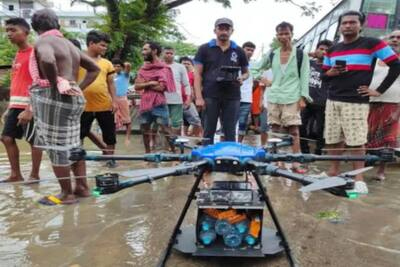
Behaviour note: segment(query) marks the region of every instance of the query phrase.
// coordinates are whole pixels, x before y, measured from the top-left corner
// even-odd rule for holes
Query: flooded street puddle
[[[163,179],[151,184],[144,184],[109,195],[82,199],[78,205],[46,207],[36,203],[41,196],[59,192],[59,187],[56,181],[46,181],[38,185],[22,186],[0,185],[0,266],[155,266],[168,241],[194,180],[192,176],[182,176]],[[373,170],[366,175],[370,191],[370,195],[354,200],[337,197],[324,192],[315,192],[308,196],[304,196],[298,191],[299,185],[293,182],[289,187],[285,179],[262,177],[294,255],[300,266],[400,266],[400,192],[399,167],[390,166],[388,170],[387,180],[383,182],[372,181]],[[262,259],[196,258],[173,251],[167,266],[287,266],[285,255]],[[88,162],[88,176],[108,172],[116,172],[142,168],[152,168],[156,165],[139,162],[121,162],[116,169],[107,169],[102,162]],[[117,146],[118,154],[138,154],[143,152],[142,142],[138,136],[133,136],[131,147]],[[8,161],[2,145],[0,151],[0,170],[1,178],[5,178],[9,173]],[[30,155],[25,145],[21,153],[22,170],[25,175],[30,172]],[[40,174],[42,178],[54,178],[46,154],[44,158]],[[186,217],[184,224],[193,224],[197,215],[194,201]],[[326,169],[327,163],[312,165],[314,171]],[[267,211],[264,219],[268,226],[273,225]],[[217,179],[226,179],[227,175],[219,174]],[[90,185],[94,187],[94,180],[90,179]],[[94,148],[86,141],[88,149]]]

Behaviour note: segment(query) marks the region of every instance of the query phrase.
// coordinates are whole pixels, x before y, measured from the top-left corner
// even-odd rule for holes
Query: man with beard
[[[365,18],[363,14],[357,11],[348,11],[339,16],[339,29],[343,38],[343,42],[337,43],[329,49],[324,59],[323,67],[326,71],[324,78],[329,82],[328,99],[326,104],[325,127],[324,135],[326,144],[330,145],[329,155],[342,155],[345,145],[352,148],[351,154],[357,156],[366,155],[364,146],[367,141],[368,128],[369,96],[380,96],[394,83],[400,72],[400,63],[398,57],[384,41],[376,38],[364,37],[360,35]],[[374,65],[377,58],[384,62],[389,67],[389,71],[381,83],[373,90],[369,88],[372,78]],[[355,192],[362,194],[368,194],[368,188],[361,174],[355,176]],[[333,176],[339,174],[339,161],[333,161],[331,165],[328,175]],[[364,167],[364,161],[353,162],[353,169],[359,169]]]
[[[172,131],[169,125],[169,116],[168,109],[164,92],[172,93],[176,91],[174,77],[171,68],[160,60],[162,49],[160,45],[154,42],[145,42],[142,50],[142,54],[145,62],[143,66],[139,69],[137,77],[135,81],[135,90],[142,92],[139,109],[141,130],[143,135],[143,140],[146,153],[150,153],[150,137],[152,133],[151,128],[151,123],[156,123],[161,126],[162,131],[166,134],[167,140],[169,142],[171,150],[175,151],[172,141]]]
[[[60,28],[56,14],[51,9],[44,9],[36,12],[32,17],[32,27],[39,35],[30,60],[30,71],[33,82],[31,89],[31,99],[37,134],[35,144],[46,146],[48,154],[52,164],[54,172],[59,181],[61,192],[58,196],[49,196],[41,199],[40,203],[48,205],[63,204],[72,204],[77,202],[76,196],[83,197],[91,196],[89,190],[86,179],[85,161],[71,162],[69,158],[69,149],[80,147],[80,117],[84,109],[85,101],[81,89],[84,89],[95,80],[99,70],[95,62],[86,55],[80,52],[69,40],[64,38],[59,29]],[[88,71],[79,88],[76,82],[80,65]],[[66,178],[70,177],[71,168],[76,178],[76,186],[73,190],[71,180]]]
[[[244,52],[236,43],[230,40],[233,30],[233,21],[227,18],[220,18],[215,23],[214,33],[218,39],[214,39],[207,43],[200,46],[194,59],[195,63],[195,81],[194,85],[195,93],[195,102],[198,107],[204,109],[204,145],[214,143],[214,137],[219,116],[221,118],[225,141],[235,141],[235,130],[240,104],[240,87],[243,81],[247,79],[249,75],[248,66],[248,61]]]
[[[400,113],[400,78],[398,77],[395,82],[391,85],[387,91],[379,96],[374,97],[370,97],[370,110],[368,120],[369,129],[368,132],[368,139],[367,148],[372,148],[389,147],[394,148],[398,147],[397,141],[397,137],[399,125]],[[378,87],[379,85],[387,75],[389,68],[385,62],[378,60],[375,67],[372,81],[369,87],[373,89]],[[400,30],[396,30],[389,34],[388,43],[398,56],[400,52]],[[381,161],[375,178],[381,181],[385,179],[384,169],[385,171],[385,163]]]

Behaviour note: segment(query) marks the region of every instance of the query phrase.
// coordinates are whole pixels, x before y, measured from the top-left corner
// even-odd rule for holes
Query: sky
[[[314,18],[302,16],[299,8],[287,3],[276,3],[272,0],[259,0],[246,4],[241,0],[231,0],[232,4],[232,8],[225,8],[221,5],[210,0],[206,3],[199,0],[195,0],[179,7],[176,21],[180,30],[188,40],[186,41],[198,45],[206,42],[215,37],[213,30],[215,20],[221,17],[227,17],[233,20],[234,24],[234,32],[231,38],[240,45],[247,41],[252,41],[257,47],[254,58],[260,58],[262,53],[268,51],[271,42],[275,34],[275,26],[283,21],[288,21],[294,25],[294,37],[299,38],[322,17],[333,8],[332,2],[339,2],[334,0],[322,0],[316,2],[322,5],[322,9]],[[70,9],[69,1],[63,0],[53,0],[55,7],[63,10]],[[77,10],[94,10],[84,5],[77,5],[71,8]],[[307,2],[302,0],[295,1],[301,3]]]

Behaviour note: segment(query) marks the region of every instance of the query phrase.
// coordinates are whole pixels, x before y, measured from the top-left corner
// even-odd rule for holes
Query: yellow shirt
[[[85,98],[87,102],[86,103],[85,111],[90,112],[108,111],[112,109],[112,102],[110,94],[109,95],[107,80],[108,76],[115,72],[114,68],[111,62],[103,58],[98,59],[100,60],[95,61],[100,69],[100,71],[97,77],[94,82],[89,85],[83,92]],[[86,71],[80,71],[78,80],[81,80],[86,75]]]

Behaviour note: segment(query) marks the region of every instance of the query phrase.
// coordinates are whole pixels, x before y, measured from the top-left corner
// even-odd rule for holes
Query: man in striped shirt
[[[24,136],[31,145],[32,167],[29,179],[30,182],[37,182],[39,179],[39,172],[42,154],[41,150],[32,146],[33,142],[34,129],[32,117],[32,112],[30,108],[30,103],[29,88],[32,83],[32,79],[29,73],[29,59],[32,52],[33,48],[28,42],[28,37],[30,30],[29,24],[23,18],[12,18],[6,21],[6,32],[10,42],[18,47],[18,51],[16,55],[12,66],[10,90],[10,100],[1,137],[1,140],[5,146],[9,160],[11,169],[11,174],[8,179],[1,181],[4,182],[24,181],[20,168],[19,159],[19,150],[15,139],[20,139]]]
[[[346,145],[351,148],[352,155],[366,155],[364,146],[367,141],[368,125],[367,121],[369,109],[369,96],[378,96],[387,90],[400,74],[400,63],[395,53],[386,43],[379,39],[359,36],[366,17],[361,13],[356,11],[347,11],[339,17],[340,31],[343,37],[343,42],[338,43],[329,49],[324,59],[323,67],[326,72],[322,78],[329,82],[328,93],[328,100],[326,105],[325,126],[325,134],[326,144],[330,145],[329,155],[341,155]],[[368,89],[372,79],[374,66],[377,58],[385,62],[390,68],[387,76],[377,88]],[[359,193],[368,193],[368,189],[361,174],[355,177],[356,181],[354,190]],[[328,175],[337,175],[339,171],[339,162],[332,162]],[[353,169],[364,168],[364,162],[353,162]]]

